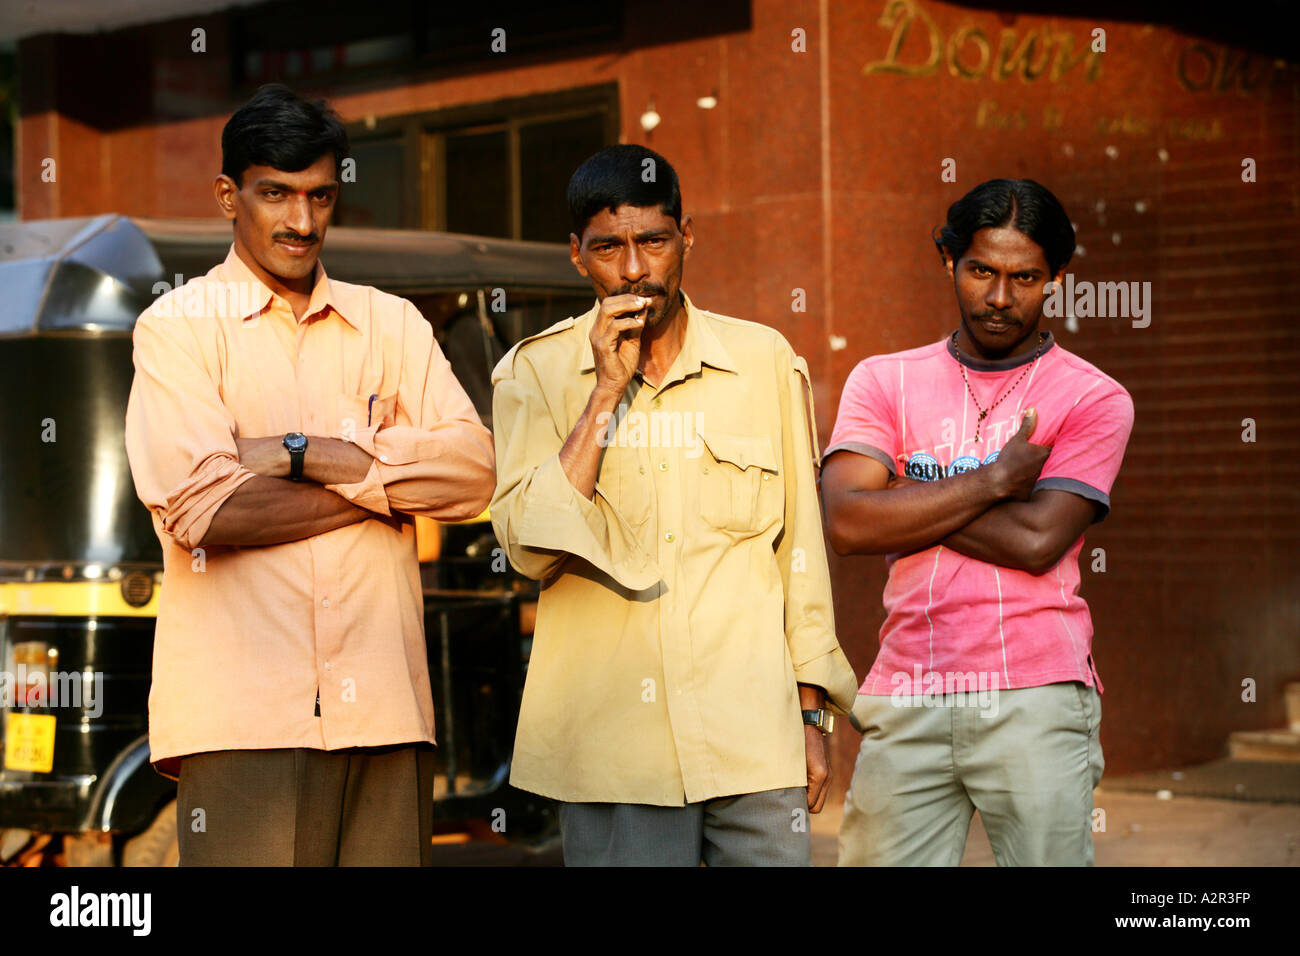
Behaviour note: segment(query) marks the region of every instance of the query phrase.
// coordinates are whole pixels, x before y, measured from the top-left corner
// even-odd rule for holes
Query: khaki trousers
[[[858,695],[853,712],[865,730],[844,808],[839,847],[839,865],[959,865],[973,813],[978,808],[998,865],[1093,865],[1093,792],[1105,767],[1098,734],[1102,709],[1097,691],[1075,681],[1014,690],[991,691],[983,699],[959,694],[931,698]]]
[[[434,751],[429,744],[406,744],[397,746],[326,751],[305,748],[208,752],[185,757],[181,764],[177,808],[180,866],[431,866]]]

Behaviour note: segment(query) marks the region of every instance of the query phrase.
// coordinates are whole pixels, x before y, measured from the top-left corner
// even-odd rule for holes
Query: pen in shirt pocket
[[[373,405],[378,396],[376,392],[369,397],[368,406],[367,428],[371,425]]]

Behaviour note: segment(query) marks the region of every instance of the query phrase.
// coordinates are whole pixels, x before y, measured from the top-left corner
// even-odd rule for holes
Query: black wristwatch
[[[805,724],[817,727],[824,736],[832,733],[834,725],[834,717],[829,710],[823,708],[815,710],[801,710],[802,717]]]
[[[300,481],[302,476],[305,454],[308,442],[306,436],[297,432],[291,432],[284,435],[283,444],[290,454],[291,465],[290,480]]]

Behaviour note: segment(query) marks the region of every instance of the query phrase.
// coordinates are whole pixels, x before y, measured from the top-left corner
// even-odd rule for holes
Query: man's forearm
[[[800,700],[801,710],[814,710],[823,709],[825,702],[825,690],[819,686],[800,683],[798,689]]]
[[[355,523],[375,515],[318,485],[297,483],[258,475],[241,484],[219,508],[202,540],[201,545],[238,545],[249,546],[268,545],[303,539]]]
[[[307,437],[308,443],[303,462],[302,478],[320,485],[333,484],[348,484],[363,481],[373,462],[372,456],[353,442],[313,435]],[[288,478],[291,472],[291,456],[283,444],[283,436],[269,436],[258,438],[237,438],[236,442],[240,460],[245,467],[259,475],[271,478]]]
[[[362,481],[366,476],[374,460],[370,454],[351,442],[324,437],[309,436],[307,449],[304,456],[303,478],[321,485],[336,484],[349,484]]]
[[[1029,502],[1009,501],[995,506],[961,529],[938,542],[964,555],[998,565],[1041,575],[1055,566],[1096,517],[1096,502],[1078,495],[1058,489],[1041,489]]]
[[[993,506],[962,527],[936,542],[969,557],[1000,566],[1035,572],[1039,565],[1041,537],[1033,526],[1025,521],[1027,502],[1007,501]]]
[[[890,489],[849,491],[838,496],[829,530],[832,545],[838,554],[884,554],[913,551],[929,546],[969,524],[1007,495],[990,469],[980,469],[932,482],[909,482],[904,486]]]
[[[560,464],[570,482],[577,491],[590,499],[593,495],[604,446],[603,438],[609,423],[609,418],[617,407],[622,396],[598,387],[593,389],[585,409],[559,453]]]

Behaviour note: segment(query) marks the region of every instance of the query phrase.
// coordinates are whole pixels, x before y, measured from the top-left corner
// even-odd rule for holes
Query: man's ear
[[[683,254],[683,260],[689,255],[694,243],[693,224],[692,218],[688,215],[683,215],[680,230],[682,234],[684,247]]]
[[[234,221],[236,214],[236,195],[240,187],[230,177],[224,174],[219,174],[214,183],[214,196],[224,218]]]
[[[576,270],[584,277],[589,277],[588,271],[582,261],[580,254],[580,250],[581,246],[579,238],[576,234],[570,233],[570,259]]]
[[[955,265],[951,255],[947,249],[943,249],[942,255],[947,273],[950,279],[954,279],[954,271]]]

